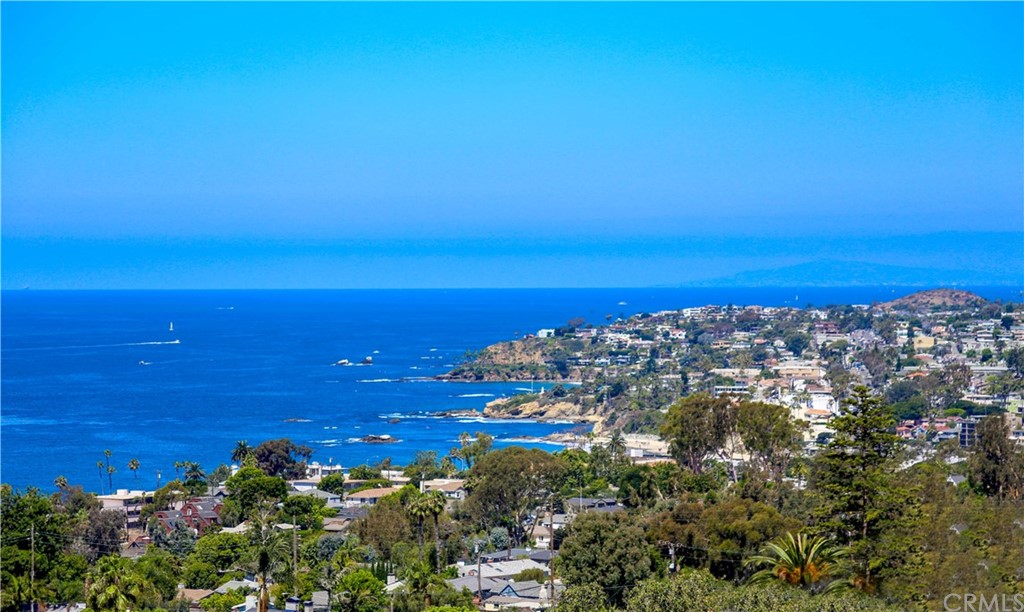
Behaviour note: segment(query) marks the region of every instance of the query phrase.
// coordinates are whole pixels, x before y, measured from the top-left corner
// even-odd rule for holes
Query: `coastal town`
[[[709,306],[635,315],[597,326],[574,321],[560,328],[540,329],[535,335],[485,348],[464,364],[441,378],[448,380],[540,380],[564,383],[551,392],[494,401],[482,413],[487,416],[577,420],[593,424],[596,435],[611,431],[654,433],[660,420],[652,411],[665,411],[678,397],[697,392],[746,398],[790,408],[793,419],[807,423],[804,439],[811,446],[830,437],[829,422],[854,386],[863,385],[885,395],[901,417],[897,432],[902,438],[939,442],[953,438],[968,447],[978,418],[995,409],[1005,413],[1014,439],[1024,441],[1021,423],[1024,362],[1024,313],[1010,305],[991,304],[963,290],[934,290],[879,304],[821,307]]]
[[[680,609],[863,610],[941,609],[940,586],[951,579],[1014,602],[1024,588],[1024,400],[1024,306],[990,301],[960,290],[933,290],[878,304],[817,307],[710,306],[615,317],[594,325],[579,319],[474,352],[441,379],[452,381],[544,381],[545,391],[497,399],[483,408],[483,417],[571,421],[578,426],[554,437],[565,449],[555,453],[513,446],[496,450],[490,435],[466,432],[447,454],[423,450],[409,463],[344,466],[311,460],[312,450],[285,439],[238,443],[227,463],[207,473],[196,463],[182,462],[175,478],[155,491],[125,490],[96,496],[58,476],[51,491],[2,489],[3,610],[303,610],[625,610]],[[785,558],[772,554],[790,544],[803,550],[805,536],[819,550],[812,577],[793,580]],[[966,573],[960,564],[965,557],[986,567]]]

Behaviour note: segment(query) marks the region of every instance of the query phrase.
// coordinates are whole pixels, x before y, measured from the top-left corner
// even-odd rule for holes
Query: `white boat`
[[[170,322],[169,327],[169,332],[173,332],[174,331],[174,327],[173,322]]]

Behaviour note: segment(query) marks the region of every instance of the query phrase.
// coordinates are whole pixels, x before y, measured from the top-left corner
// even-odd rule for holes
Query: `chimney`
[[[298,612],[300,603],[301,604],[301,600],[295,597],[287,597],[285,605],[285,611],[291,611]]]
[[[303,612],[313,612],[313,603],[311,600],[307,600],[303,602]]]

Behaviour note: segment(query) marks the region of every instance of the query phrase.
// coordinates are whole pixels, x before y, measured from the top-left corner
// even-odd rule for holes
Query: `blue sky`
[[[2,268],[4,288],[507,286],[612,286],[670,284],[825,258],[1024,275],[1024,12],[1020,3],[681,4],[6,3],[2,4]]]

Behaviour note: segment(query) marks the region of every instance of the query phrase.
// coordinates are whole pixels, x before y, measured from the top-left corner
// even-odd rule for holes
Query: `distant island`
[[[732,275],[688,282],[679,285],[683,287],[859,287],[873,286],[927,287],[946,286],[1021,286],[1024,281],[1020,270],[964,270],[901,266],[853,260],[832,259],[808,262],[776,268],[746,271]]]

